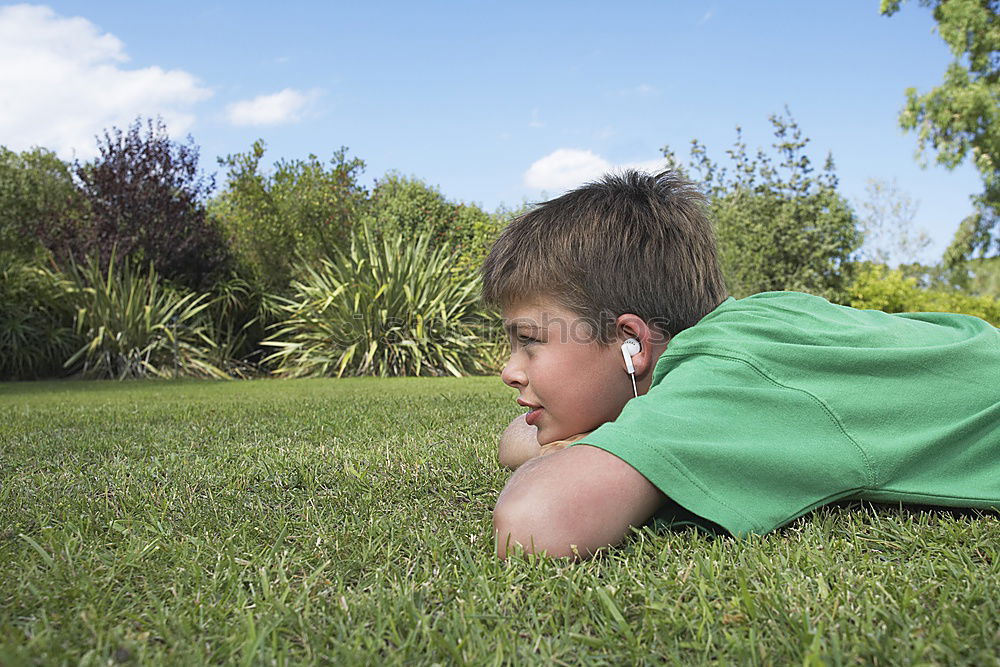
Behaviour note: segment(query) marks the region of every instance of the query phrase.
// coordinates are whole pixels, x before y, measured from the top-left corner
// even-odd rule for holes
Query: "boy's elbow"
[[[634,526],[642,525],[664,502],[664,494],[624,461],[598,448],[583,445],[565,449],[537,459],[524,466],[512,475],[498,499],[493,515],[493,525],[497,542],[497,554],[501,559],[523,552],[578,559],[589,558],[605,548],[620,543]]]
[[[550,506],[533,503],[523,498],[500,499],[493,512],[493,526],[496,539],[497,556],[502,559],[520,552],[547,555],[551,557],[587,558],[592,555],[591,550],[581,542],[570,517]]]

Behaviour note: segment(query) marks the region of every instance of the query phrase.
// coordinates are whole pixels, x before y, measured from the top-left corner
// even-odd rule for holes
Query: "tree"
[[[395,172],[389,172],[377,181],[366,206],[365,218],[369,227],[382,237],[401,235],[406,238],[414,238],[423,234],[429,234],[432,249],[446,244],[454,251],[456,268],[478,267],[500,228],[498,220],[475,205],[448,200],[438,189],[417,178],[403,176]]]
[[[370,222],[371,227],[381,236],[414,236],[421,233],[429,234],[434,247],[446,243],[453,232],[458,216],[458,207],[447,200],[438,189],[415,177],[409,177],[390,171],[377,181],[369,199],[365,216]]]
[[[271,173],[263,173],[260,164],[266,150],[265,142],[257,140],[248,152],[221,157],[218,163],[227,168],[226,188],[210,205],[211,212],[229,234],[240,267],[255,283],[266,291],[281,292],[287,289],[295,266],[300,259],[309,260],[333,256],[338,248],[343,249],[349,243],[350,233],[367,193],[356,181],[365,165],[361,159],[347,157],[347,149],[341,147],[325,165],[314,154],[303,160],[279,160]]]
[[[838,193],[832,157],[828,156],[824,169],[816,176],[809,158],[802,152],[808,142],[793,119],[788,116],[770,116],[776,140],[773,146],[779,157],[778,163],[762,150],[750,157],[739,127],[735,144],[727,153],[733,163],[732,167],[721,166],[709,158],[705,147],[696,140],[692,142],[692,166],[708,195],[719,245],[720,259],[729,291],[737,297],[772,290],[798,290],[815,293],[831,299],[842,299],[846,285],[845,269],[861,240],[854,214],[846,199]],[[667,146],[662,151],[669,164],[678,167],[679,162]]]
[[[69,229],[82,218],[84,209],[83,199],[74,182],[71,167],[52,152],[42,148],[17,153],[0,146],[0,248],[22,259],[31,259],[44,247],[63,247]]]
[[[920,155],[929,148],[935,152],[937,162],[952,170],[969,158],[983,179],[983,192],[971,198],[977,211],[962,221],[944,258],[947,264],[956,265],[976,255],[983,258],[993,250],[1000,254],[1000,25],[998,0],[920,0],[921,5],[932,9],[939,33],[948,45],[954,58],[945,73],[942,84],[921,95],[913,87],[906,90],[907,101],[899,116],[900,127],[917,132]],[[891,16],[899,10],[903,0],[881,0],[881,14]]]
[[[850,305],[855,308],[876,309],[891,313],[904,312],[944,312],[969,314],[985,320],[995,325],[1000,325],[1000,301],[988,296],[977,296],[950,289],[928,289],[920,285],[917,278],[907,276],[903,270],[889,270],[885,265],[869,264],[860,267],[848,291]]]
[[[225,273],[229,264],[228,250],[222,233],[206,216],[205,200],[214,188],[214,179],[201,174],[198,169],[199,150],[190,136],[185,144],[172,142],[162,121],[147,120],[144,133],[142,122],[138,119],[124,132],[116,127],[98,139],[99,156],[94,161],[74,166],[79,186],[89,206],[88,222],[75,231],[77,237],[69,252],[76,261],[96,253],[105,264],[113,254],[152,264],[160,275],[176,282],[198,289],[204,288]]]
[[[907,193],[900,191],[895,181],[888,181],[872,178],[866,183],[866,197],[858,203],[861,230],[863,235],[863,247],[860,254],[860,259],[885,264],[893,260],[895,264],[917,264],[921,254],[930,245],[930,239],[926,231],[912,229],[918,205]]]

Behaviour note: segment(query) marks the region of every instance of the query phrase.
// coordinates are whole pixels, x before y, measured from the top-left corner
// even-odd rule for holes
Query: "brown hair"
[[[536,296],[550,299],[594,325],[599,343],[612,343],[616,316],[629,312],[639,316],[661,333],[671,337],[696,323],[728,296],[717,258],[715,240],[707,214],[705,198],[692,183],[672,170],[652,175],[629,170],[619,174],[611,174],[543,204],[512,221],[499,236],[482,268],[484,302],[498,307],[509,306]]]

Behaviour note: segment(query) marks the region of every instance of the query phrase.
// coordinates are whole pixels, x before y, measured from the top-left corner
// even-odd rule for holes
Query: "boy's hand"
[[[537,431],[536,427],[529,425],[525,422],[525,415],[521,414],[513,420],[501,436],[498,449],[500,465],[513,470],[525,462],[540,455],[541,449],[537,440]]]
[[[589,435],[593,431],[577,434],[565,439],[555,441],[541,446],[539,456],[545,456],[554,452],[564,449],[579,440]]]
[[[521,414],[513,420],[501,437],[498,450],[500,464],[512,470],[517,468],[526,461],[561,450],[589,434],[589,432],[575,435],[565,439],[559,440],[540,446],[537,440],[537,428],[529,425],[525,422],[525,415]]]

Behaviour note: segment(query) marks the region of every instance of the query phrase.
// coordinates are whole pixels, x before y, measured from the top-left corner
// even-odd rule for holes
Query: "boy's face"
[[[519,391],[518,403],[529,410],[526,420],[538,428],[537,439],[542,445],[593,430],[601,424],[616,419],[627,401],[633,397],[632,385],[618,345],[600,346],[593,334],[593,328],[577,315],[545,299],[515,304],[503,309],[504,323],[511,341],[511,356],[501,374],[502,381]]]

